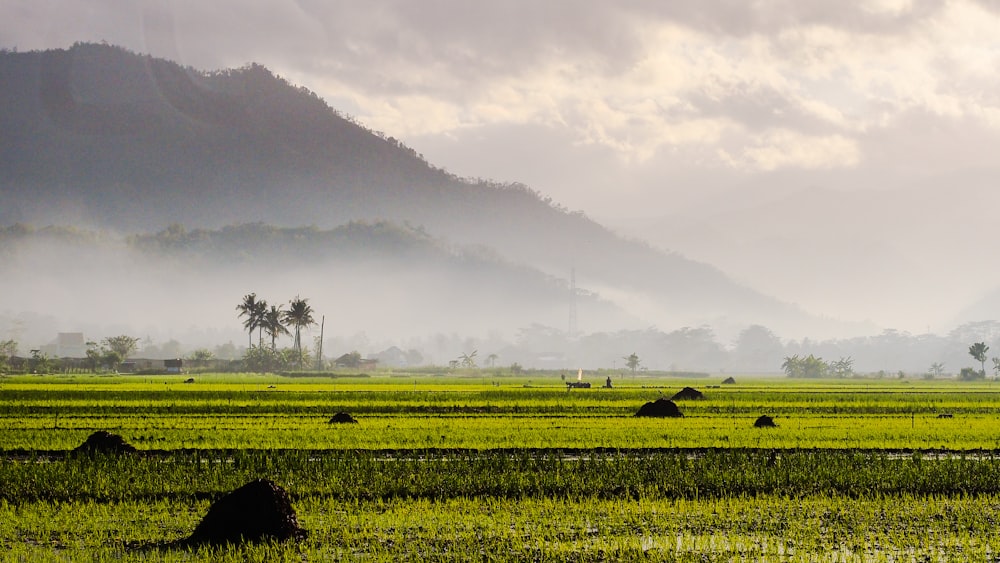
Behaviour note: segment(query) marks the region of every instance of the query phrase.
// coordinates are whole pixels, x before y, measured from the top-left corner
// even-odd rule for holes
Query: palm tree
[[[460,363],[463,367],[472,368],[476,368],[477,366],[475,359],[479,350],[474,350],[471,354],[467,354],[463,353],[458,359]]]
[[[262,325],[265,332],[270,336],[272,345],[272,351],[276,351],[276,337],[283,335],[290,335],[289,331],[283,322],[283,316],[285,312],[280,307],[272,305],[265,313]]]
[[[263,315],[266,310],[266,302],[262,300],[257,300],[255,293],[251,293],[244,296],[243,301],[235,307],[240,312],[238,317],[246,317],[243,322],[243,326],[248,332],[249,347],[252,348],[252,332],[262,326]]]
[[[301,334],[301,329],[316,324],[312,316],[313,310],[308,303],[308,299],[301,299],[298,295],[296,298],[290,301],[290,306],[288,310],[283,312],[283,318],[286,323],[294,327],[294,346],[298,353],[298,360],[300,369],[302,364]]]
[[[977,342],[970,346],[968,352],[975,360],[981,362],[981,373],[985,378],[985,362],[987,358],[986,354],[989,350],[989,346],[984,342]]]

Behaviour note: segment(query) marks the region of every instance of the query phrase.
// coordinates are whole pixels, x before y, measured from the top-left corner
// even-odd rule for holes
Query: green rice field
[[[736,385],[720,385],[717,378],[625,377],[612,388],[567,389],[557,373],[502,378],[485,371],[460,374],[378,374],[363,378],[296,378],[230,374],[186,376],[24,376],[0,378],[0,554],[10,561],[509,561],[992,561],[1000,558],[1000,383],[863,379],[816,381],[739,377]],[[272,479],[289,493],[308,538],[299,542],[194,549],[181,545],[216,498],[256,478]],[[131,455],[74,456],[69,453],[97,429],[116,433],[140,451]],[[703,391],[705,399],[678,401],[683,418],[650,419],[632,416],[643,403],[672,395],[686,385]],[[337,411],[353,414],[358,424],[329,424]],[[773,417],[777,428],[753,428],[762,413]]]

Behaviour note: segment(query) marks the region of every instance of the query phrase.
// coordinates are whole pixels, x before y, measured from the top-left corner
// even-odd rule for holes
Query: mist
[[[362,225],[357,248],[317,250],[316,245],[305,245],[317,254],[285,248],[284,254],[252,237],[239,247],[260,249],[229,254],[186,247],[169,251],[152,249],[122,235],[74,230],[70,235],[54,236],[43,230],[5,247],[3,264],[4,290],[0,299],[0,335],[18,340],[23,353],[54,341],[57,332],[83,332],[86,339],[98,342],[105,337],[124,333],[155,345],[177,340],[185,352],[230,343],[244,348],[249,342],[236,309],[245,294],[254,293],[272,305],[285,306],[295,297],[308,299],[317,322],[325,317],[325,355],[333,357],[356,349],[370,355],[390,347],[420,348],[426,362],[446,364],[474,341],[508,346],[521,328],[539,324],[566,330],[571,304],[569,287],[562,281],[489,257],[428,244],[399,252],[376,247]],[[611,304],[581,292],[575,301],[580,315],[596,325],[614,329],[637,323]],[[303,338],[307,344],[320,332],[316,325]],[[287,336],[278,345],[292,345]]]

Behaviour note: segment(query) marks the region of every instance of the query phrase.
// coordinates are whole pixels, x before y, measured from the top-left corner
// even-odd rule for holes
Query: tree
[[[785,357],[781,367],[788,377],[798,377],[801,373],[801,359],[797,354],[795,355]]]
[[[289,331],[283,322],[284,312],[280,307],[272,305],[265,313],[262,322],[262,326],[264,330],[271,338],[272,350],[276,350],[276,337],[283,335],[290,335]]]
[[[853,363],[854,361],[852,357],[841,357],[839,360],[835,361],[830,364],[830,369],[836,377],[843,378],[849,377],[853,375]]]
[[[634,352],[628,356],[623,357],[624,360],[626,360],[626,366],[631,370],[634,375],[641,363],[639,357]]]
[[[86,352],[87,364],[92,373],[96,373],[97,369],[102,365],[103,357],[102,359],[103,351],[98,346],[97,342],[89,341],[86,344],[87,348]]]
[[[131,354],[137,350],[140,339],[126,335],[121,335],[117,336],[104,338],[102,342],[109,350],[118,354],[121,358],[118,363],[122,360],[127,359]]]
[[[799,378],[821,378],[826,376],[829,372],[830,366],[820,358],[819,359],[812,354],[807,357],[803,358],[798,355],[794,355],[790,357],[786,357],[781,367],[788,377]]]
[[[251,293],[244,296],[242,301],[236,308],[239,312],[238,318],[246,317],[243,322],[243,326],[248,332],[249,347],[252,347],[252,332],[260,327],[267,307],[266,302],[262,300],[258,300],[255,293]]]
[[[10,358],[17,355],[18,351],[18,343],[12,339],[8,339],[10,340],[0,341],[0,357],[5,358]]]
[[[995,378],[1000,377],[1000,357],[994,357],[992,358],[993,364],[993,368],[995,376]]]
[[[0,341],[0,372],[4,371],[8,366],[8,360],[12,358],[17,354],[18,346],[17,342],[11,338],[10,340]]]
[[[829,365],[821,359],[811,354],[803,360],[803,377],[812,378],[821,378],[827,376],[829,369]]]
[[[944,363],[940,362],[933,362],[929,369],[929,373],[935,377],[941,377],[944,373]]]
[[[469,354],[464,353],[460,355],[457,361],[460,363],[462,367],[469,368],[474,368],[478,367],[476,361],[476,357],[479,350],[475,350]]]
[[[213,352],[215,357],[224,360],[234,360],[238,358],[238,352],[236,346],[230,341],[224,344],[216,346]]]
[[[783,355],[783,347],[780,339],[766,327],[759,325],[752,325],[741,332],[737,340],[733,353],[733,364],[746,371],[769,371]]]
[[[961,369],[958,377],[960,380],[967,381],[981,379],[984,377],[984,373],[976,370],[970,367],[966,367]]]
[[[51,372],[51,363],[47,355],[36,349],[30,350],[31,356],[29,360],[29,369],[32,374],[46,374]]]
[[[242,369],[246,371],[262,373],[279,371],[288,367],[288,355],[284,353],[288,350],[278,351],[260,346],[257,347],[249,348],[243,358],[243,364]]]
[[[495,362],[499,357],[496,353],[492,353],[487,356],[487,362],[490,367],[494,367],[495,363]]]
[[[102,349],[102,353],[99,360],[111,370],[117,371],[124,358],[121,354],[114,350],[108,349]]]
[[[981,362],[981,372],[983,377],[985,377],[985,362],[987,358],[987,353],[990,347],[984,343],[986,342],[977,342],[970,346],[968,352],[975,360]]]
[[[206,362],[210,360],[214,359],[214,355],[212,351],[206,348],[198,348],[190,355],[189,359],[196,362]]]
[[[308,303],[308,299],[301,299],[298,295],[296,298],[290,301],[288,310],[283,313],[284,321],[289,325],[294,327],[294,348],[298,354],[298,365],[301,370],[303,358],[301,343],[301,330],[310,326],[316,324],[312,316],[314,311]]]

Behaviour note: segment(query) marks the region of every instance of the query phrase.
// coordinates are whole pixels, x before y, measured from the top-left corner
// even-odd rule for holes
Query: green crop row
[[[323,414],[159,415],[109,414],[0,416],[0,450],[46,451],[75,449],[94,431],[105,430],[121,435],[127,442],[141,450],[206,449],[285,449],[370,450],[443,448],[495,449],[500,448],[726,448],[948,449],[953,450],[1000,449],[1000,417],[993,415],[959,415],[945,420],[932,416],[833,416],[791,415],[774,417],[777,428],[754,428],[755,416],[721,415],[688,416],[672,419],[654,419],[629,416],[507,416],[492,415],[464,416],[357,416],[358,424],[328,424],[332,409]]]
[[[725,498],[762,495],[803,496],[825,494],[853,497],[907,495],[936,496],[1000,495],[1000,456],[983,455],[936,458],[822,450],[812,451],[710,450],[693,454],[689,452],[560,452],[521,450],[478,452],[459,451],[341,452],[219,450],[155,456],[42,458],[0,461],[0,498],[12,503],[41,500],[64,502],[76,500],[119,501],[147,499],[212,497],[261,476],[283,484],[295,497],[328,497],[346,500],[413,498],[618,498],[623,499],[698,498]]]
[[[318,561],[341,560],[386,561],[842,561],[991,561],[1000,553],[996,514],[1000,498],[994,495],[954,498],[911,496],[847,498],[822,494],[797,498],[780,495],[690,499],[652,498],[633,499],[487,498],[343,500],[331,497],[298,497],[293,504],[309,537],[301,543],[232,546],[194,551],[176,544],[191,532],[210,504],[210,499],[151,499],[104,502],[77,500],[66,502],[0,502],[0,548],[8,561]]]

